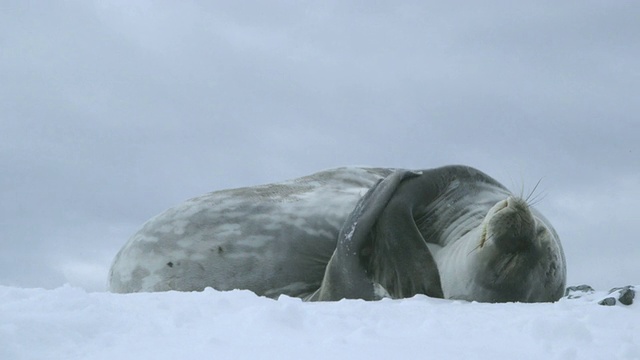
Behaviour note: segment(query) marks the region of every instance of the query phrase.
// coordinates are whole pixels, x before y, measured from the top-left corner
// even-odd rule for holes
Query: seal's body
[[[214,192],[188,201],[151,219],[130,240],[116,257],[110,273],[110,290],[116,292],[159,291],[173,290],[192,291],[212,287],[219,290],[248,289],[265,296],[276,297],[282,294],[313,300],[338,300],[342,298],[378,299],[385,296],[399,298],[422,294],[437,297],[490,302],[515,301],[555,301],[563,295],[566,274],[564,257],[558,236],[545,218],[523,200],[514,196],[496,181],[479,171],[465,166],[449,166],[420,172],[373,168],[340,168],[277,184]]]
[[[177,290],[182,291],[198,291],[210,286],[219,290],[248,289],[260,295],[275,297],[284,294],[297,297],[307,295],[319,288],[328,261],[335,249],[338,233],[345,220],[360,198],[379,180],[390,174],[391,170],[381,169],[339,168],[276,184],[212,192],[189,200],[149,220],[129,241],[118,254],[110,271],[109,284],[111,291],[121,293]]]

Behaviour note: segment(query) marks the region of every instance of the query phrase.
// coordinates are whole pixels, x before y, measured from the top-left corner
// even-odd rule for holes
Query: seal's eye
[[[547,229],[543,226],[538,226],[536,231],[536,235],[539,236],[541,236],[547,232]]]

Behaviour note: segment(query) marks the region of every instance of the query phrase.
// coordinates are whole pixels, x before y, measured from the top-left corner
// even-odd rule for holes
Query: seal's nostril
[[[496,213],[504,209],[509,207],[509,204],[508,199],[506,199],[496,204],[496,209],[495,211]]]

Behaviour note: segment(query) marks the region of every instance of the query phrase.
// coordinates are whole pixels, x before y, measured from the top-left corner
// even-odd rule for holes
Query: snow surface
[[[607,293],[598,293],[578,299],[564,299],[554,304],[485,304],[435,299],[419,296],[410,299],[369,302],[355,300],[321,303],[305,303],[296,298],[282,297],[278,300],[259,297],[248,291],[221,292],[209,289],[203,292],[183,293],[177,292],[129,294],[91,293],[79,288],[65,286],[53,290],[0,287],[0,359],[301,359],[425,359],[640,359],[640,305],[599,306],[595,303]]]

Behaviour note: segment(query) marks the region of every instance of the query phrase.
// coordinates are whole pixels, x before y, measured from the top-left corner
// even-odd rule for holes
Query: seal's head
[[[480,235],[474,253],[476,266],[482,271],[475,271],[475,285],[482,288],[483,297],[480,301],[500,302],[509,301],[555,301],[561,296],[564,285],[564,260],[556,232],[542,215],[529,206],[525,200],[511,196],[506,199],[498,202],[489,210],[480,227]]]

